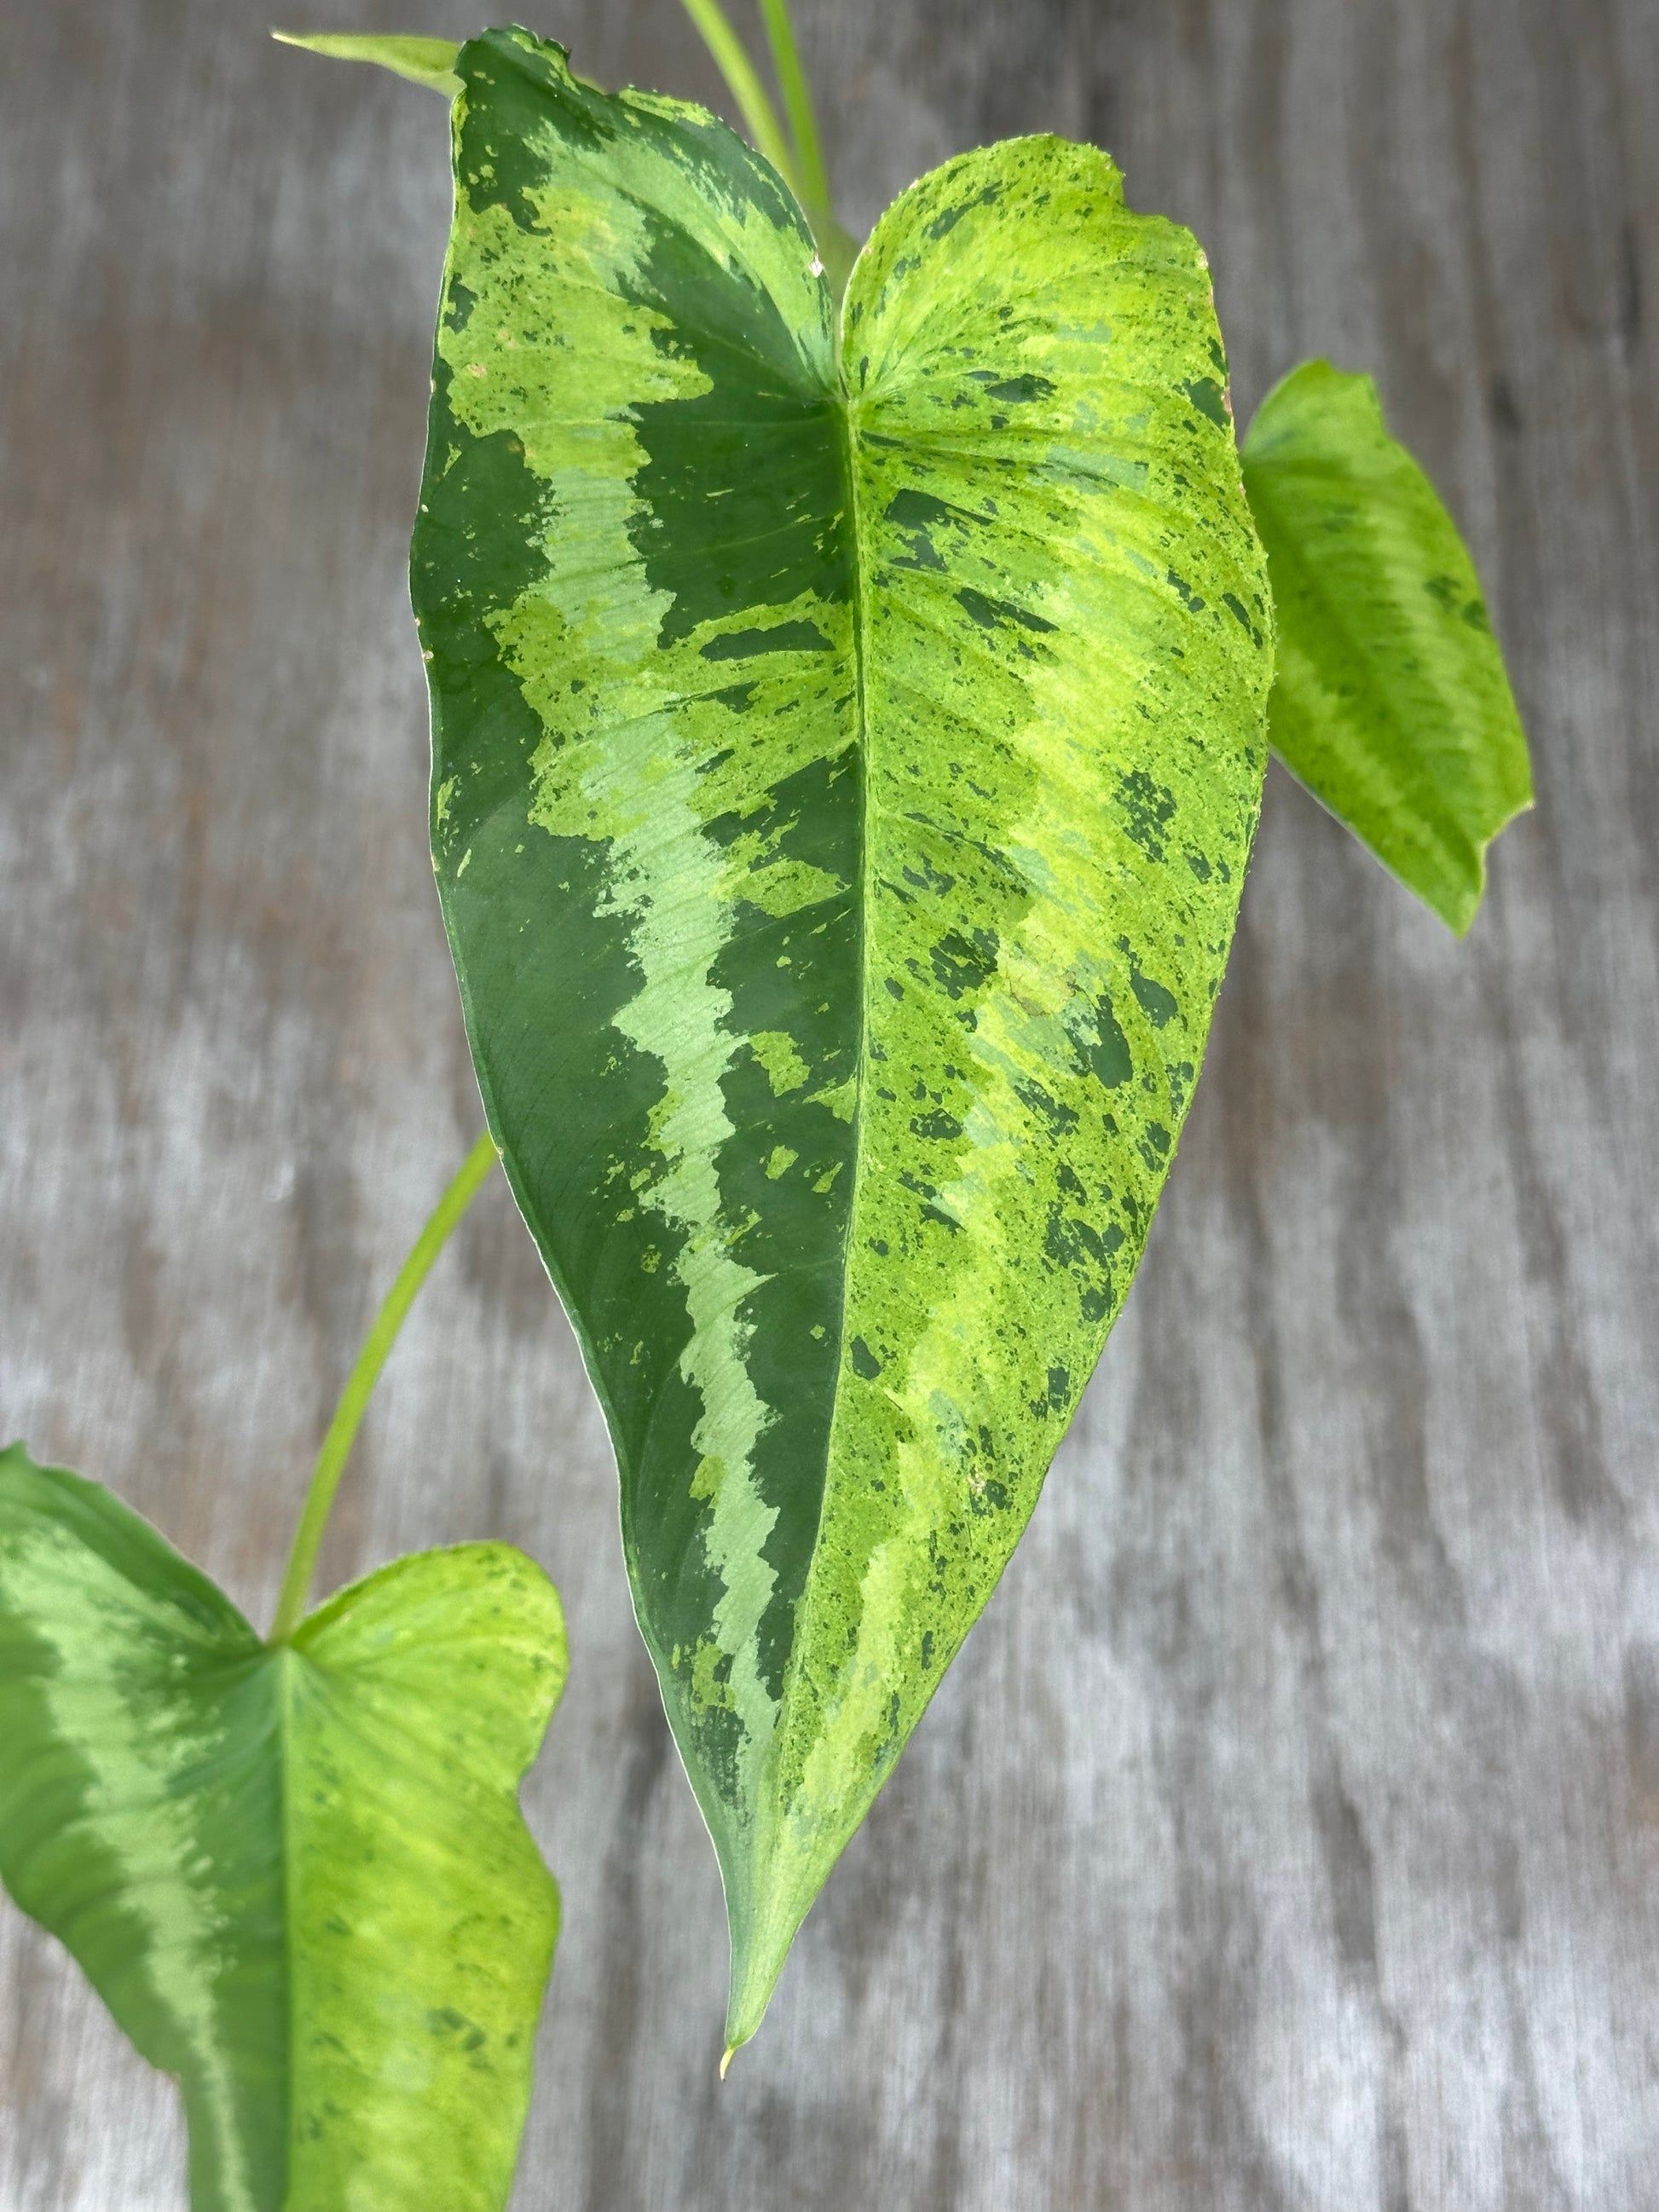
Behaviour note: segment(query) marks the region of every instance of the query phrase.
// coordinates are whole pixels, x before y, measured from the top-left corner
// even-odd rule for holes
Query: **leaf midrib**
[[[841,1260],[841,1294],[837,1321],[836,1366],[824,1437],[823,1480],[819,1492],[817,1519],[793,1629],[798,1628],[806,1601],[830,1492],[833,1446],[843,1376],[854,1230],[859,1217],[865,1162],[866,1091],[871,1028],[872,779],[867,681],[871,647],[866,633],[870,608],[864,519],[859,495],[852,397],[846,380],[843,337],[847,295],[836,313],[836,418],[850,526],[854,604],[854,641],[860,806],[858,908],[859,919],[859,1028],[854,1080],[853,1158]],[[799,1638],[792,1632],[789,1660],[783,1680],[775,1744],[781,1744],[784,1717],[797,1662]]]
[[[295,1857],[291,1814],[290,1761],[294,1725],[293,1702],[295,1672],[302,1662],[290,1642],[277,1648],[272,1655],[278,1669],[278,1737],[276,1754],[283,1892],[283,1961],[284,2011],[284,2091],[286,2101],[285,2164],[283,2184],[284,2205],[291,2200],[296,2170],[295,2130],[298,2102],[294,2078],[296,2009],[293,1984],[296,1911]]]
[[[766,1765],[775,1779],[784,1741],[786,1717],[800,1657],[800,1633],[830,1493],[834,1441],[842,1382],[855,1225],[858,1220],[865,1164],[866,1089],[871,1020],[872,791],[868,694],[870,592],[868,589],[865,521],[859,495],[853,400],[846,381],[842,339],[847,295],[836,311],[835,377],[832,409],[851,540],[855,726],[860,812],[856,905],[859,918],[858,1039],[854,1073],[853,1155],[846,1219],[840,1255],[841,1284],[836,1326],[836,1368],[823,1443],[822,1479],[807,1566],[792,1620],[790,1644]],[[759,1900],[750,1893],[750,1915]]]

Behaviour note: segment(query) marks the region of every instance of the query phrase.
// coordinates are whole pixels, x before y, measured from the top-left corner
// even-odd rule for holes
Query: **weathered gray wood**
[[[1646,2211],[1659,2202],[1659,1371],[1655,1340],[1659,1068],[1659,15],[1651,0],[799,0],[804,40],[826,87],[848,213],[862,222],[916,170],[975,139],[1048,126],[1109,144],[1137,201],[1190,221],[1211,249],[1241,406],[1305,352],[1366,368],[1471,532],[1534,737],[1540,808],[1499,846],[1488,909],[1460,948],[1277,775],[1206,1078],[1142,1278],[1021,1554],[805,1934],[766,2030],[718,2087],[723,1942],[716,1875],[629,1617],[605,1443],[570,1340],[501,1193],[477,1207],[397,1351],[330,1545],[331,1574],[465,1534],[510,1536],[549,1564],[569,1602],[575,1671],[531,1800],[567,1901],[520,2212],[1092,2212]],[[268,47],[254,0],[0,0],[4,532],[0,533],[0,1429],[116,1486],[254,1607],[269,1607],[308,1455],[374,1299],[478,1121],[423,848],[422,681],[402,582],[446,201],[442,108],[415,91]],[[0,1916],[0,2205],[8,2212],[175,2212],[183,2203],[172,2093],[128,2054],[62,1955],[8,1906]],[[550,15],[592,75],[715,91],[673,0]],[[381,28],[465,28],[438,0],[348,12]]]

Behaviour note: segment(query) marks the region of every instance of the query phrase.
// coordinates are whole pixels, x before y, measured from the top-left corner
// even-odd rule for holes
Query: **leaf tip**
[[[1507,810],[1476,846],[1474,880],[1461,897],[1454,897],[1443,903],[1431,897],[1417,885],[1410,884],[1460,940],[1467,937],[1482,906],[1488,884],[1491,847],[1510,826],[1536,806],[1528,763],[1523,794],[1510,802]]]
[[[273,27],[270,33],[274,40],[326,58],[374,63],[396,75],[453,98],[464,88],[454,68],[460,49],[457,42],[426,36],[386,36],[325,33],[298,33]]]
[[[719,2072],[720,2079],[723,2082],[726,2078],[737,2046],[729,2045],[724,2051],[720,2063]]]
[[[726,2057],[721,2070],[733,2054],[753,2038],[763,2020],[802,1915],[796,1914],[781,1943],[757,1941],[754,1928],[734,1927],[730,1984],[725,2030]]]

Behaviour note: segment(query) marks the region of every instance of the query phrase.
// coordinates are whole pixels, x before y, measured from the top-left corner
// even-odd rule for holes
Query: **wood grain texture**
[[[1304,353],[1364,368],[1470,534],[1533,739],[1540,807],[1496,848],[1487,909],[1460,947],[1277,775],[1206,1076],[1141,1279],[1014,1565],[806,1929],[763,2034],[717,2085],[724,1942],[715,1873],[627,1607],[609,1451],[568,1334],[501,1189],[483,1200],[435,1274],[386,1374],[324,1563],[334,1580],[418,1544],[501,1535],[546,1563],[568,1601],[574,1675],[529,1799],[567,1906],[516,2211],[1292,2212],[1645,2212],[1659,2200],[1659,10],[1640,0],[851,0],[799,7],[848,218],[862,227],[911,175],[966,143],[1045,126],[1109,145],[1137,204],[1190,222],[1211,252],[1242,410]],[[447,197],[441,106],[416,91],[269,46],[252,0],[1,0],[4,432],[0,574],[0,1430],[115,1486],[256,1611],[269,1610],[309,1455],[377,1297],[479,1121],[424,848],[422,684],[403,582]],[[64,1956],[9,1907],[0,1913],[0,2206],[15,2212],[179,2212],[181,2136],[171,2090],[127,2052]],[[714,95],[712,76],[672,0],[585,1],[544,20],[588,74]],[[465,30],[435,0],[344,10],[350,28]]]

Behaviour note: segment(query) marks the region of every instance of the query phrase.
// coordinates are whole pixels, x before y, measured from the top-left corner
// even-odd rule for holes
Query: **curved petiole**
[[[273,1645],[286,1641],[302,1619],[331,1509],[360,1425],[381,1370],[408,1311],[441,1249],[497,1163],[499,1154],[488,1130],[482,1134],[439,1201],[401,1268],[376,1317],[345,1386],[315,1462],[285,1572],[268,1642]]]
[[[775,167],[805,206],[805,199],[798,166],[775,111],[750,59],[718,0],[684,0],[684,7],[719,67],[743,115],[755,148]]]
[[[793,32],[787,0],[759,0],[775,70],[792,135],[799,179],[799,197],[817,230],[834,222],[830,190],[824,165],[813,102]]]

